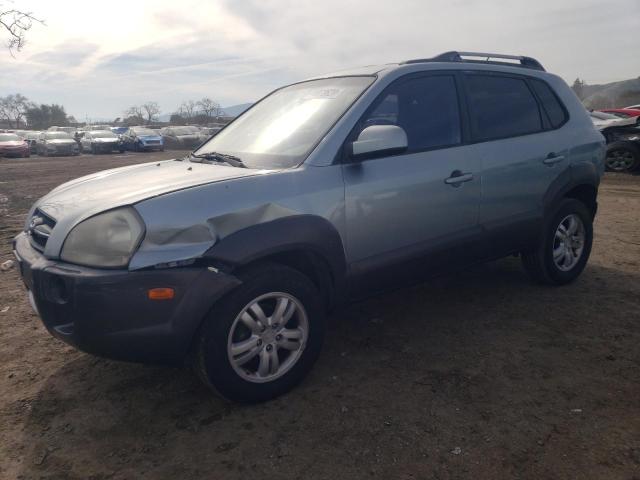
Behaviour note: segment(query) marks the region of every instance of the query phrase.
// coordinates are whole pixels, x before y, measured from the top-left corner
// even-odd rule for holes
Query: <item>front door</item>
[[[372,283],[393,283],[421,270],[464,263],[472,253],[472,249],[460,247],[478,236],[478,213],[481,191],[481,168],[479,159],[472,152],[472,146],[462,145],[461,118],[456,78],[453,74],[423,74],[398,80],[385,90],[360,122],[355,133],[372,124],[393,124],[404,128],[408,139],[408,150],[399,154],[343,164],[343,172],[345,184],[347,256],[352,274],[371,289]]]

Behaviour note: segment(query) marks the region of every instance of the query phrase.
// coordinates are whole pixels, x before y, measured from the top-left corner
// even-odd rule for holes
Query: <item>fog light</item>
[[[156,288],[148,290],[148,298],[152,300],[169,300],[174,298],[175,294],[174,289],[170,288]]]

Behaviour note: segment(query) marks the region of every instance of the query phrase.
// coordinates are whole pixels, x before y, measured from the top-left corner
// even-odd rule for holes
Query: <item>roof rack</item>
[[[544,67],[535,59],[530,57],[524,56],[508,55],[491,53],[467,52],[449,51],[436,56],[432,58],[420,59],[414,59],[401,62],[401,64],[411,64],[433,62],[458,62],[481,63],[486,63],[513,66],[545,71]],[[520,63],[502,61],[500,60],[514,60]],[[472,59],[462,58],[464,57],[473,57]]]

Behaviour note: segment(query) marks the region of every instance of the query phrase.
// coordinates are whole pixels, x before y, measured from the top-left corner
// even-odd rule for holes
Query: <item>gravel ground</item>
[[[640,176],[607,175],[602,187],[592,257],[581,279],[569,286],[554,289],[531,284],[513,257],[350,306],[332,314],[326,346],[315,369],[302,385],[286,396],[259,406],[233,406],[211,395],[188,369],[170,369],[115,362],[83,354],[50,337],[31,310],[16,270],[0,273],[0,478],[91,479],[293,478],[468,479],[526,478],[531,479],[639,479],[640,467]],[[175,156],[175,152],[160,153],[0,160],[0,262],[11,258],[10,239],[21,229],[29,204],[59,183],[97,170]]]

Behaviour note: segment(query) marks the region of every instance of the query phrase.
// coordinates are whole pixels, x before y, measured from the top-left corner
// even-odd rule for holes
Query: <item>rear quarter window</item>
[[[470,74],[466,76],[467,94],[472,134],[475,141],[481,141],[518,136],[542,131],[542,123],[538,103],[525,80],[521,78],[493,75]]]
[[[557,96],[546,82],[536,79],[529,79],[530,83],[536,94],[540,100],[544,111],[546,114],[552,128],[557,128],[563,125],[567,121],[568,117],[565,109],[560,102]]]

